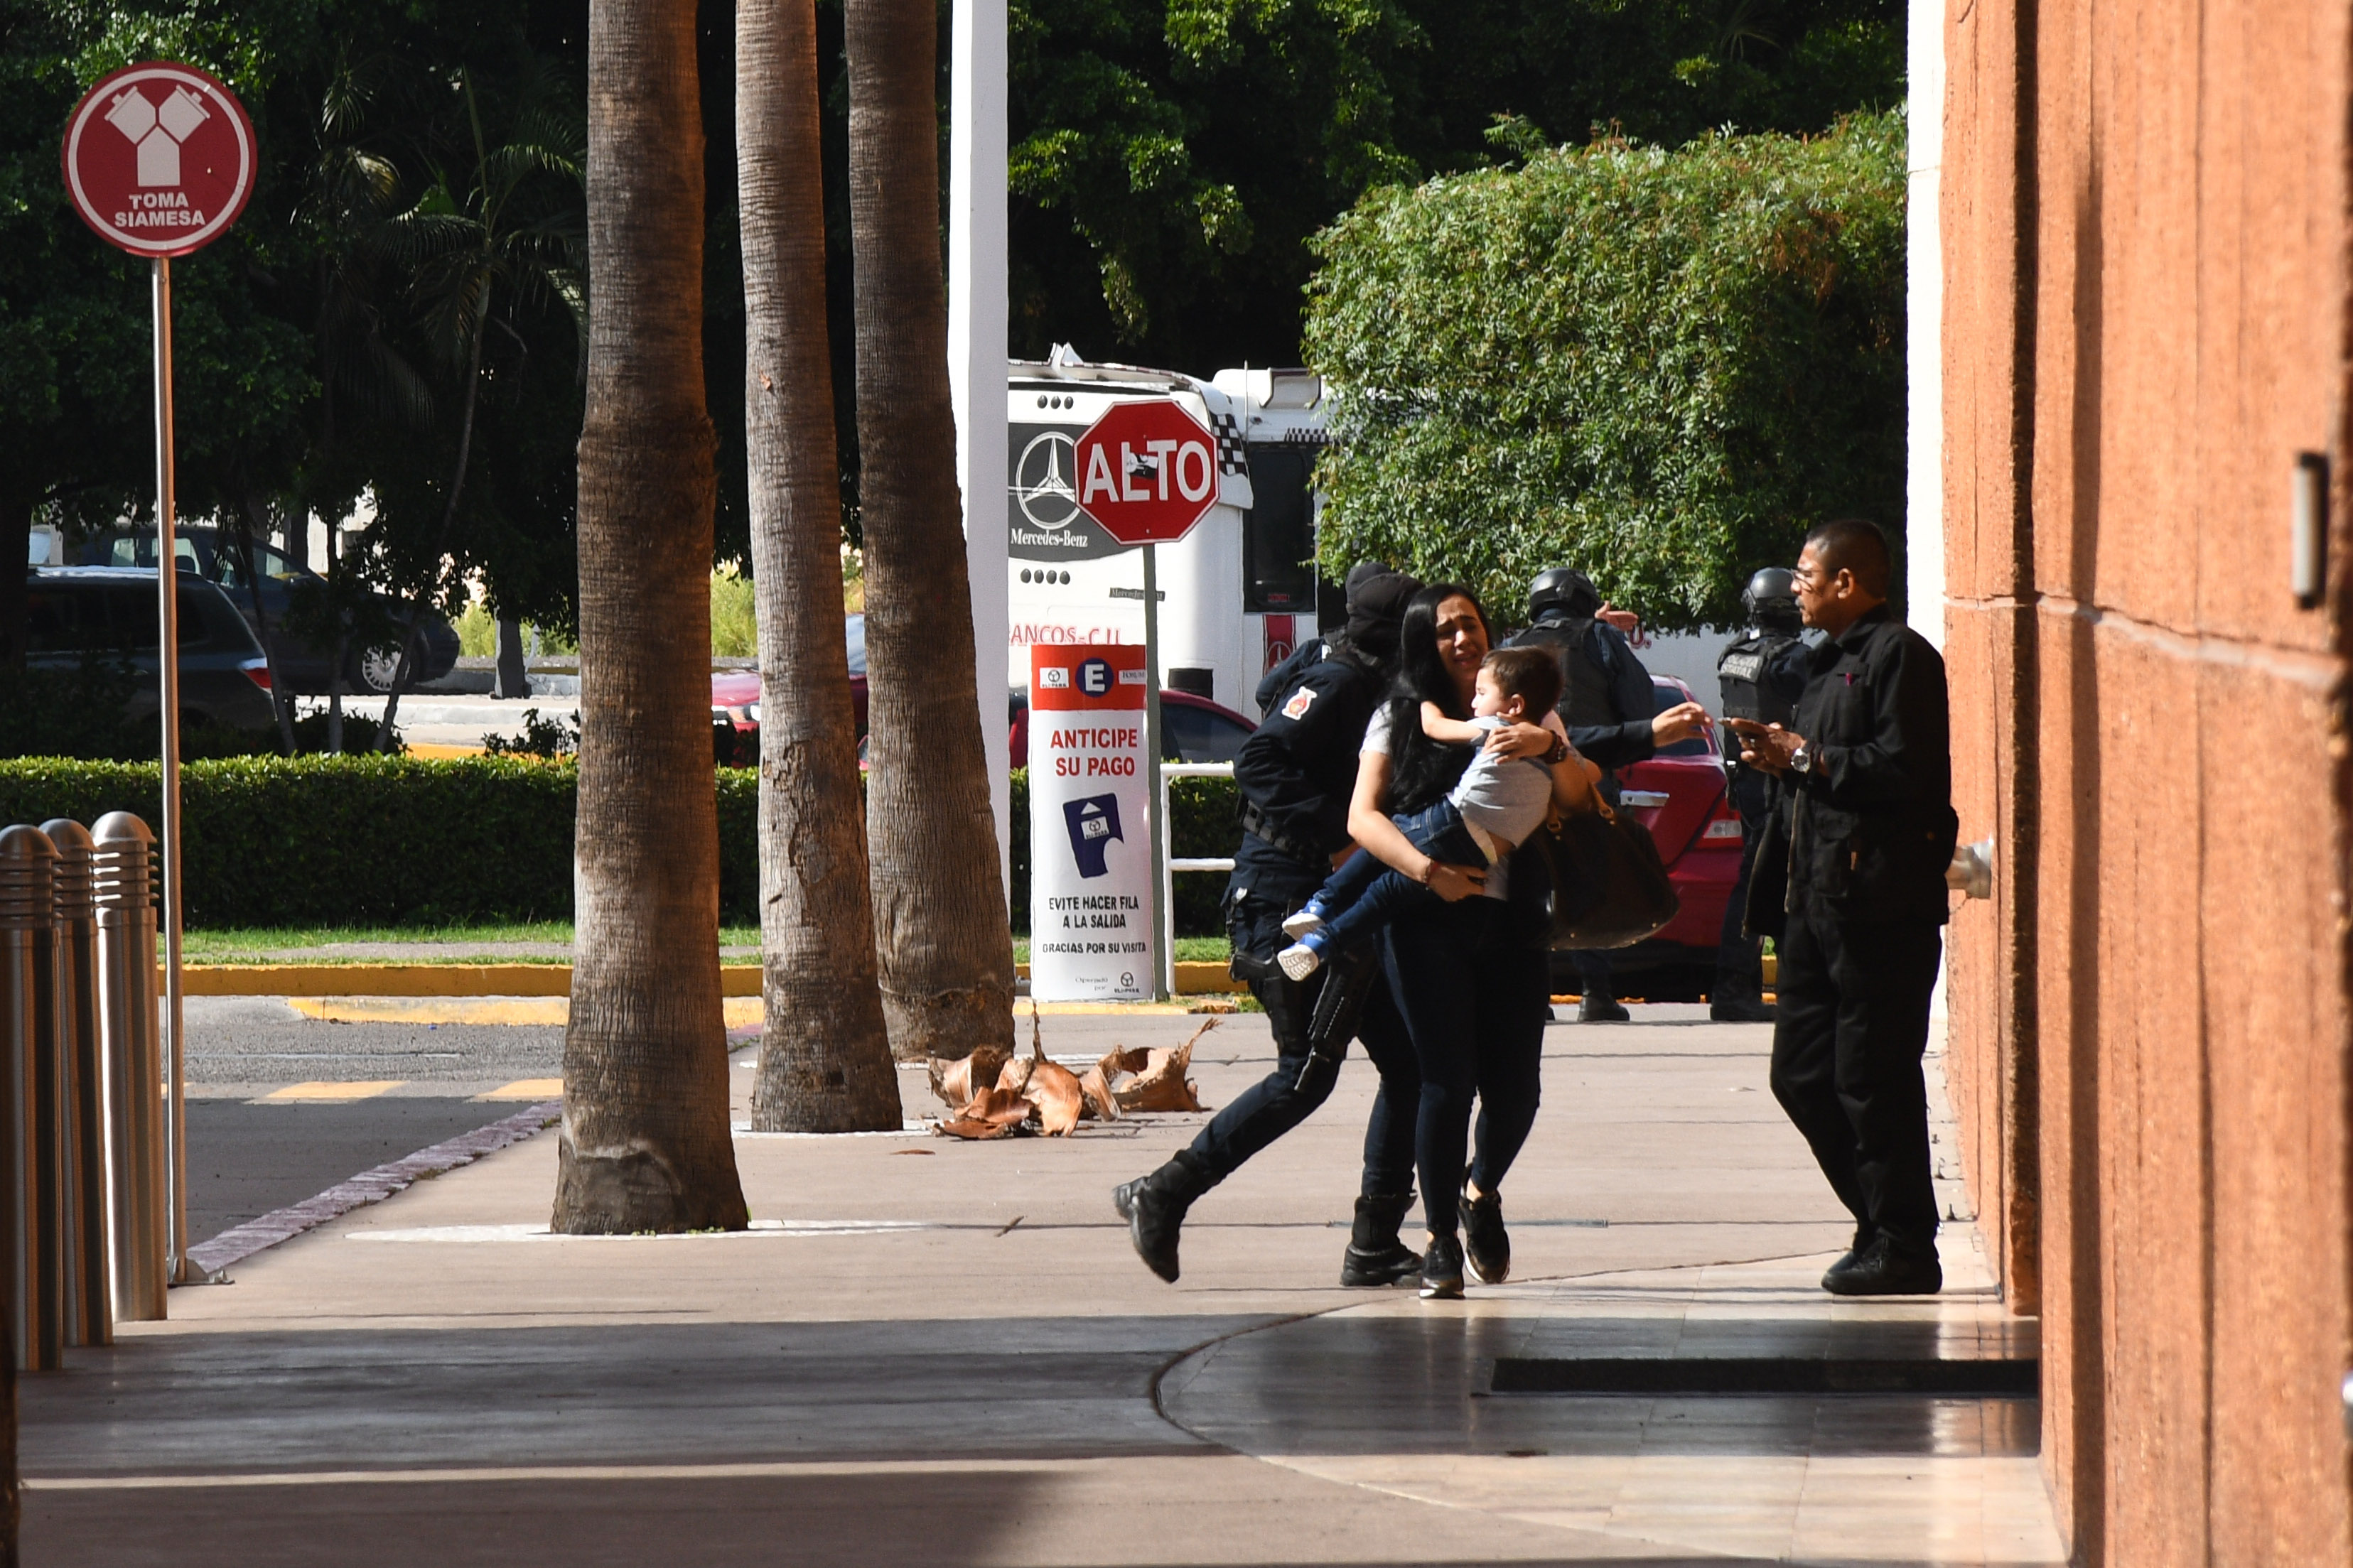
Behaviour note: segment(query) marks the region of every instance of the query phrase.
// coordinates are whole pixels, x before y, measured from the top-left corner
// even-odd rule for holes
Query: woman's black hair
[[[1468,720],[1471,711],[1438,645],[1438,609],[1446,599],[1460,597],[1470,601],[1484,626],[1489,622],[1475,595],[1464,585],[1442,583],[1424,586],[1408,604],[1402,618],[1392,698],[1397,704],[1389,736],[1392,768],[1388,809],[1393,812],[1421,811],[1447,794],[1472,760],[1469,749],[1431,742],[1420,730],[1419,703],[1431,701],[1450,717]]]

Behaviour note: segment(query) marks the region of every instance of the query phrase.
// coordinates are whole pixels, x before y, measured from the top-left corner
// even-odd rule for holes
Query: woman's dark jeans
[[[1540,1097],[1542,1044],[1549,1003],[1546,953],[1536,944],[1525,913],[1497,900],[1475,896],[1455,903],[1402,912],[1388,931],[1387,958],[1391,984],[1422,1069],[1416,1155],[1429,1230],[1437,1237],[1456,1234],[1474,1094],[1480,1102],[1476,1157],[1469,1174],[1482,1192],[1497,1192],[1533,1126]]]

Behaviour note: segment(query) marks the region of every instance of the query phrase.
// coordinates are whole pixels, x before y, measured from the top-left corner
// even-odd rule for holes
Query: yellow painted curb
[[[422,742],[407,742],[406,754],[418,758],[442,760],[475,757],[486,754],[485,748],[480,745],[459,745]]]
[[[317,964],[187,964],[183,969],[183,994],[193,996],[368,997],[564,997],[569,994],[572,969],[567,963],[321,963]],[[1230,978],[1226,963],[1214,962],[1181,962],[1176,965],[1178,995],[1214,995],[1243,993],[1247,986]],[[723,996],[756,999],[761,994],[762,968],[757,963],[727,963],[721,966]],[[1018,974],[1027,977],[1028,965],[1017,965]]]
[[[328,996],[289,996],[287,1004],[301,1016],[323,1021],[348,1023],[394,1023],[416,1025],[564,1026],[568,1020],[568,997],[406,997],[396,994],[340,994]],[[761,997],[728,997],[723,1002],[724,1023],[731,1029],[760,1026],[763,1021]]]

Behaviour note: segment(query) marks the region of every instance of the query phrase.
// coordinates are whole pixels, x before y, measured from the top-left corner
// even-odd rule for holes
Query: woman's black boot
[[[1115,1187],[1113,1196],[1116,1212],[1129,1223],[1132,1242],[1139,1256],[1158,1277],[1173,1284],[1178,1278],[1178,1246],[1181,1225],[1191,1203],[1211,1185],[1180,1157],[1173,1158],[1145,1176]]]
[[[1404,1194],[1361,1196],[1356,1200],[1351,1240],[1345,1251],[1340,1282],[1345,1287],[1386,1287],[1411,1279],[1420,1268],[1422,1258],[1402,1244],[1398,1229],[1414,1199],[1409,1190]]]
[[[1434,1237],[1423,1258],[1420,1273],[1419,1294],[1422,1299],[1461,1300],[1463,1295],[1463,1250],[1457,1236]]]

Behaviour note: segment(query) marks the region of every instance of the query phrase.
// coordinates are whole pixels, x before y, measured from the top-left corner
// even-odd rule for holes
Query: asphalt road
[[[477,1099],[522,1080],[559,1076],[563,1037],[561,1026],[332,1023],[311,1019],[276,999],[190,998],[185,1002],[190,1238],[198,1242],[272,1210],[305,1200],[359,1173],[511,1115],[525,1102]],[[296,1085],[390,1084],[350,1100],[271,1100],[267,1097]]]

